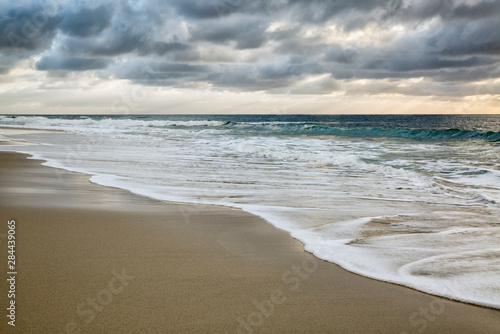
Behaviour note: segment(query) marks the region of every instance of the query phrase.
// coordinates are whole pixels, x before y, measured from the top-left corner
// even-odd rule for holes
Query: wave
[[[136,117],[131,118],[104,116],[4,116],[0,116],[0,121],[3,126],[44,129],[68,130],[73,131],[99,131],[108,132],[116,130],[120,131],[127,130],[142,129],[144,130],[158,128],[156,129],[172,128],[176,129],[191,128],[205,128],[222,126],[228,122],[205,120],[169,120],[158,118],[143,119]]]
[[[335,122],[325,122],[271,121],[265,120],[243,121],[231,116],[185,118],[181,117],[150,116],[29,116],[0,116],[1,126],[10,126],[45,129],[54,129],[80,131],[99,131],[108,132],[116,130],[132,130],[137,129],[159,131],[166,129],[190,130],[194,131],[205,130],[210,130],[216,133],[225,133],[248,136],[327,136],[370,139],[371,138],[404,139],[420,141],[456,141],[477,140],[495,143],[500,143],[500,131],[485,131],[474,129],[446,128],[410,128],[389,126],[385,123],[381,122],[369,127],[358,124]],[[496,126],[493,130],[497,130]]]
[[[419,140],[433,140],[437,141],[456,140],[484,140],[492,142],[500,142],[500,132],[495,132],[491,131],[485,132],[481,131],[454,129],[406,129],[402,128],[388,129],[376,128],[358,129],[350,129],[334,128],[332,132],[340,136],[344,135],[351,136],[353,135],[361,137],[374,137],[401,138]]]
[[[371,138],[399,138],[412,140],[427,141],[471,140],[482,140],[490,142],[500,142],[500,132],[457,129],[453,128],[449,129],[422,129],[400,128],[364,127],[352,127],[350,128],[317,124],[275,123],[263,124],[253,125],[243,124],[239,126],[241,130],[271,134],[286,135],[328,136],[349,137],[368,139]],[[239,124],[234,125],[236,128]]]

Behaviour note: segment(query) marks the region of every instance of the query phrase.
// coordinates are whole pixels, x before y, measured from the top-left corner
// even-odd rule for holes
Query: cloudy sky
[[[0,113],[263,113],[500,113],[500,0],[168,0],[8,1],[0,0]]]

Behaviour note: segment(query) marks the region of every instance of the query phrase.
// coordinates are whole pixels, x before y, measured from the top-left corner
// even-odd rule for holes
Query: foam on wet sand
[[[88,182],[88,176],[41,166],[42,161],[26,159],[24,154],[0,153],[0,210],[2,222],[0,232],[5,236],[8,219],[17,219],[18,280],[18,312],[17,327],[7,329],[12,333],[73,333],[141,333],[333,333],[497,333],[500,322],[500,311],[451,301],[398,286],[373,280],[350,273],[331,263],[321,261],[303,250],[302,244],[259,218],[242,211],[216,206],[189,205],[150,200],[121,190],[97,186]],[[4,281],[0,291],[8,291]]]

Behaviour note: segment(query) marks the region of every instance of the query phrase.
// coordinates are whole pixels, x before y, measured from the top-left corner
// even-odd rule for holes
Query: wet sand
[[[15,218],[17,243],[16,312],[16,327],[7,325],[8,282],[2,279],[0,299],[3,311],[0,333],[309,333],[500,333],[500,311],[452,301],[352,274],[333,264],[319,260],[303,250],[302,244],[258,217],[241,211],[222,207],[181,204],[157,201],[134,195],[122,190],[103,187],[89,183],[87,175],[41,166],[42,161],[26,159],[26,155],[0,152],[0,217],[1,271],[7,275],[7,221]]]

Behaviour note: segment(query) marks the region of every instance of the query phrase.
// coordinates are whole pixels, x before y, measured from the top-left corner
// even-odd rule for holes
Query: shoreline
[[[317,259],[336,266],[352,274],[375,281],[389,284],[413,290],[417,292],[435,297],[442,298],[455,302],[471,305],[488,309],[500,310],[497,305],[491,305],[483,304],[472,301],[455,298],[442,294],[436,294],[421,290],[415,287],[394,281],[381,279],[374,276],[367,275],[348,269],[337,263],[321,258],[314,254],[317,249],[321,249],[321,246],[314,250],[309,250],[305,249],[306,245],[298,238],[291,235],[289,231],[278,226],[264,216],[259,214],[248,211],[239,207],[222,204],[210,204],[193,202],[171,199],[165,199],[157,198],[151,195],[138,192],[131,189],[107,184],[103,184],[91,179],[97,175],[85,170],[69,169],[53,163],[41,156],[22,151],[11,151],[15,154],[27,155],[27,159],[37,161],[41,161],[41,165],[46,167],[55,169],[62,172],[57,172],[58,174],[63,173],[75,173],[87,178],[90,183],[99,187],[109,188],[127,192],[132,196],[136,196],[160,203],[165,203],[171,205],[179,205],[217,207],[230,210],[235,210],[240,211],[255,217],[263,221],[278,230],[283,232],[291,238],[301,244],[303,251],[309,253]],[[22,146],[25,142],[19,142],[6,138],[6,143],[3,145],[13,145]],[[39,130],[25,129],[19,128],[25,132],[38,132]],[[47,130],[47,132],[55,131],[65,132],[61,130]],[[448,286],[443,290],[454,290]],[[34,144],[35,145],[39,144],[26,142],[26,145]],[[44,129],[39,132],[45,132]],[[0,127],[1,134],[2,127]]]
[[[0,135],[5,134],[9,134],[30,133],[43,133],[60,132],[65,133],[68,131],[62,130],[51,129],[31,128],[26,128],[18,126],[12,126],[0,125]]]
[[[498,310],[453,301],[394,284],[379,281],[349,272],[332,263],[321,260],[304,251],[300,242],[262,219],[241,210],[226,207],[168,202],[150,199],[119,189],[91,184],[88,175],[63,170],[56,176],[53,168],[42,166],[40,160],[28,159],[26,154],[0,152],[0,204],[3,223],[0,232],[5,234],[8,218],[18,220],[19,284],[19,328],[21,333],[68,332],[74,324],[84,333],[98,333],[110,331],[136,333],[185,332],[307,332],[362,332],[495,333],[498,329],[500,314]],[[94,306],[86,302],[87,298],[99,301]],[[124,281],[120,291],[119,278]],[[59,275],[66,280],[57,281]],[[126,281],[127,275],[135,277]]]

